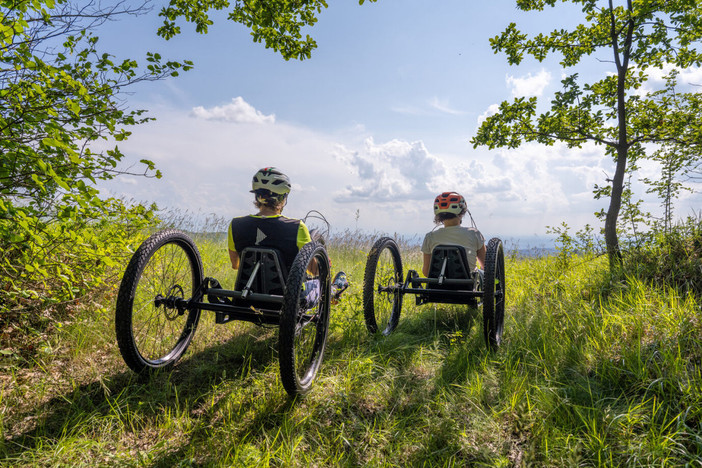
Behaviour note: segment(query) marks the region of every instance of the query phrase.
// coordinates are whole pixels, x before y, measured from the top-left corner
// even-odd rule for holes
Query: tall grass
[[[345,269],[352,284],[341,303],[334,306],[324,363],[311,393],[305,399],[289,400],[278,379],[277,330],[238,322],[218,326],[205,311],[191,348],[174,370],[140,379],[125,368],[115,344],[113,317],[114,289],[82,305],[78,315],[58,325],[30,362],[4,362],[0,382],[0,461],[3,466],[484,466],[697,466],[702,458],[702,359],[700,303],[695,296],[632,278],[612,279],[602,257],[570,257],[566,266],[559,257],[507,258],[507,305],[504,344],[496,354],[488,352],[483,341],[481,310],[441,304],[418,306],[407,296],[398,328],[390,337],[368,336],[362,313],[362,281],[367,251],[374,236],[333,235],[328,244],[334,270]],[[207,275],[217,277],[226,287],[235,284],[223,239],[196,235]],[[402,247],[405,268],[420,268],[420,254],[410,241]]]

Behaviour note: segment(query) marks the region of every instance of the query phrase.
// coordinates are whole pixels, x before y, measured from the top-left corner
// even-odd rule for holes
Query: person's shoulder
[[[301,220],[296,218],[288,217],[284,215],[279,215],[278,218],[281,222],[290,223],[292,223],[304,225],[304,222]]]
[[[476,228],[472,227],[468,228],[467,228],[470,233],[475,236],[478,240],[482,240],[484,243],[484,237],[482,233]]]

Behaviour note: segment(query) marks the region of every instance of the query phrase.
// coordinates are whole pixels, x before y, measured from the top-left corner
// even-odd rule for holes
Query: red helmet
[[[459,216],[465,213],[467,209],[467,205],[463,196],[455,192],[444,192],[437,196],[434,201],[434,214],[437,215],[441,213],[451,213]]]

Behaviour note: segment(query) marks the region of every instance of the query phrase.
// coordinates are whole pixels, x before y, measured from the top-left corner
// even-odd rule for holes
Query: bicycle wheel
[[[305,245],[298,253],[290,270],[286,285],[280,321],[279,344],[279,360],[281,379],[284,387],[290,396],[304,395],[309,391],[323,359],[329,323],[330,307],[330,285],[331,281],[328,255],[323,245],[315,241]],[[311,308],[302,309],[301,305],[304,301],[301,294],[305,281],[309,278],[308,271],[318,271],[314,278],[319,280],[320,294],[318,301]]]
[[[489,242],[486,250],[486,261],[484,279],[483,314],[483,328],[486,345],[489,349],[494,351],[500,346],[502,339],[504,319],[505,295],[505,279],[504,256],[502,243],[500,239],[496,238],[492,238]]]
[[[201,310],[187,310],[182,308],[182,301],[190,299],[203,280],[203,267],[197,248],[188,236],[178,230],[164,230],[154,234],[141,244],[132,257],[125,271],[117,297],[115,322],[117,342],[124,361],[135,372],[171,367],[183,354],[194,336]],[[181,308],[176,307],[180,301]]]
[[[401,311],[403,296],[400,292],[403,281],[402,262],[399,249],[395,241],[387,236],[377,240],[372,247],[368,256],[364,276],[363,299],[364,316],[367,328],[371,334],[380,331],[387,336],[397,327]]]

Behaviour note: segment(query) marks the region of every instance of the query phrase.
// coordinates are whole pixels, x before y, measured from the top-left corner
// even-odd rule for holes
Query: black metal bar
[[[440,285],[444,284],[445,279],[446,281],[445,275],[446,265],[447,267],[448,256],[445,256],[442,264],[441,271],[438,278],[438,284]]]
[[[442,283],[438,278],[421,278],[417,277],[412,279],[411,282],[413,285],[419,283],[419,284],[436,285],[463,285],[472,286],[474,282],[472,279],[454,279],[444,278]]]
[[[483,291],[463,290],[443,290],[435,289],[413,288],[403,288],[401,292],[404,294],[417,294],[430,296],[459,297],[467,297],[472,298],[483,297],[484,295]]]
[[[205,295],[210,295],[216,297],[227,297],[237,299],[244,299],[250,301],[262,302],[279,305],[283,304],[284,297],[280,295],[274,295],[255,293],[250,293],[244,297],[243,292],[239,291],[221,289],[217,288],[210,288],[205,291]]]
[[[220,304],[205,302],[192,302],[188,305],[193,309],[209,310],[228,315],[227,321],[238,320],[266,324],[279,324],[280,318],[280,310],[263,309],[227,304]]]
[[[252,285],[256,275],[260,268],[261,264],[260,258],[256,263],[247,283],[241,292],[241,297],[245,299],[251,294],[250,289]]]

